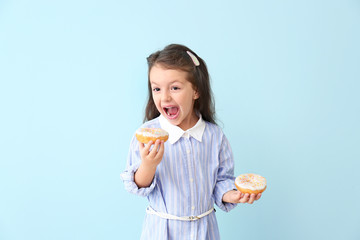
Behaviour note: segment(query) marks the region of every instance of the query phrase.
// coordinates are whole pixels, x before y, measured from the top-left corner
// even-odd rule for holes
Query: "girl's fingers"
[[[157,155],[162,156],[164,152],[164,142],[165,141],[161,140],[159,150],[158,149]]]
[[[139,143],[139,146],[140,154],[143,158],[144,157],[148,155],[149,151],[150,148],[153,143],[154,142],[150,141],[145,145],[144,143]]]
[[[258,193],[255,199],[255,200],[259,200],[261,198],[262,194],[260,192],[259,195]]]
[[[144,143],[139,142],[139,148],[141,152],[143,150],[145,146]]]
[[[154,147],[152,149],[149,154],[149,157],[154,158],[156,155],[159,147],[160,141],[161,140],[156,140],[155,143]]]
[[[146,145],[144,149],[144,150],[147,154],[150,150],[150,148],[153,144],[153,141],[149,141]]]
[[[247,193],[245,194],[244,195],[240,200],[239,202],[241,203],[245,203],[248,202],[249,198],[249,194]]]
[[[250,199],[249,199],[248,203],[251,204],[255,201],[256,193],[255,195],[254,193],[250,195]]]

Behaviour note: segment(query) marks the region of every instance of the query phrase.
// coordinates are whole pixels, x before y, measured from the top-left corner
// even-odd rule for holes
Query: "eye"
[[[176,86],[174,86],[170,89],[173,90],[180,90],[180,88]]]
[[[153,87],[153,92],[156,92],[160,91],[160,88],[156,87],[154,89]]]

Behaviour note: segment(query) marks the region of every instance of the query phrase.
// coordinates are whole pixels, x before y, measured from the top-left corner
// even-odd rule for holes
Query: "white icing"
[[[241,188],[253,190],[261,190],[265,188],[266,186],[266,179],[263,177],[259,175],[255,174],[243,174],[239,176],[235,179],[236,186],[237,185]]]
[[[158,128],[141,128],[136,131],[136,134],[141,135],[147,137],[155,137],[153,138],[159,137],[163,137],[168,136],[168,134],[165,130]]]

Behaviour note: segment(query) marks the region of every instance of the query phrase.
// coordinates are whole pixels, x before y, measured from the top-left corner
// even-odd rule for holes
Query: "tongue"
[[[177,107],[173,107],[168,109],[168,114],[173,115],[175,115],[177,113],[178,109]]]

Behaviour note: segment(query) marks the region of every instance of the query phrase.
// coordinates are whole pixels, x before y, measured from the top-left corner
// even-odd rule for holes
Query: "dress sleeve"
[[[224,211],[228,212],[234,208],[238,204],[229,203],[222,202],[222,198],[225,193],[231,190],[235,189],[234,180],[235,182],[234,171],[234,163],[233,154],[229,143],[224,134],[223,137],[219,154],[219,166],[218,171],[217,180],[214,191],[215,202],[218,207]]]
[[[134,177],[135,173],[139,167],[141,162],[141,159],[139,150],[139,146],[138,142],[134,136],[131,142],[130,147],[127,159],[126,169],[120,174],[121,178],[122,179],[126,190],[131,193],[141,196],[146,197],[150,194],[155,187],[156,185],[156,175],[153,180],[153,181],[149,187],[143,188],[139,188],[136,184],[134,180]]]

